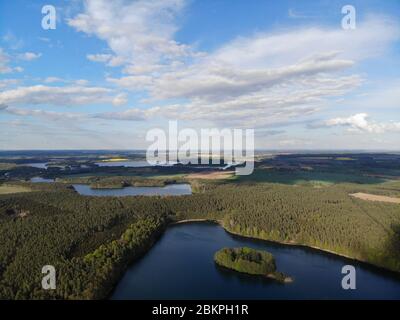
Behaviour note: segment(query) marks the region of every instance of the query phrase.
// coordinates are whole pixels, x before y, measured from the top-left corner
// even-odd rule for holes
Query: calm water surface
[[[138,161],[120,161],[100,162],[96,162],[95,164],[101,167],[117,167],[121,166],[126,167],[149,167],[153,166],[146,161],[144,160],[141,161],[137,160]],[[168,164],[166,165],[162,165],[165,166],[172,166],[172,164]]]
[[[148,253],[129,268],[117,286],[111,298],[118,299],[304,299],[400,299],[400,278],[390,273],[344,258],[310,249],[282,245],[233,236],[225,232],[219,225],[208,223],[189,223],[171,226]],[[294,277],[294,282],[290,284],[281,284],[272,280],[240,274],[216,266],[213,260],[214,253],[223,247],[238,247],[245,246],[270,251],[275,257],[278,270]],[[341,285],[342,276],[341,269],[345,264],[353,264],[356,269],[356,290],[342,290]]]
[[[47,183],[51,183],[55,181],[54,179],[45,178],[41,177],[34,177],[30,179],[30,182],[37,183],[43,183],[41,182]]]
[[[43,169],[47,169],[47,164],[49,163],[45,162],[43,163],[30,163],[24,164],[24,165],[36,168]]]
[[[180,195],[189,195],[192,193],[190,184],[175,184],[167,185],[163,187],[127,187],[116,189],[91,189],[90,185],[78,184],[73,184],[74,189],[81,195],[94,196],[133,196],[144,195],[148,196],[163,195],[171,195],[175,196]]]

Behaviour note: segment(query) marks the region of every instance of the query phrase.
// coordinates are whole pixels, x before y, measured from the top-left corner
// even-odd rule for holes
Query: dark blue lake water
[[[400,277],[352,260],[310,249],[283,245],[233,236],[224,231],[219,225],[208,223],[189,223],[171,226],[148,253],[130,267],[118,284],[111,299],[400,299]],[[246,246],[271,252],[275,257],[278,270],[294,278],[294,282],[289,284],[281,284],[270,279],[248,276],[221,268],[215,265],[213,258],[214,253],[223,247],[239,247]],[[356,290],[345,290],[341,288],[342,266],[352,264],[356,269]]]

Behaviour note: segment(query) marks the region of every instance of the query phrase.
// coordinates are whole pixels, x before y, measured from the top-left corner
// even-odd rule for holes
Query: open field
[[[188,179],[199,179],[212,180],[216,180],[232,178],[234,174],[234,171],[212,171],[210,172],[205,172],[188,174],[186,177]]]
[[[0,170],[8,170],[16,167],[17,165],[13,163],[0,163]]]
[[[387,196],[376,195],[364,193],[353,193],[355,194],[350,194],[350,196],[364,200],[371,201],[383,202],[392,203],[396,203],[400,204],[400,198],[389,197]]]
[[[116,162],[125,161],[129,161],[129,159],[127,158],[109,158],[111,159],[106,159],[99,161],[102,162]]]
[[[25,192],[31,192],[32,190],[30,188],[21,186],[7,185],[0,185],[0,195],[7,194],[11,194]]]

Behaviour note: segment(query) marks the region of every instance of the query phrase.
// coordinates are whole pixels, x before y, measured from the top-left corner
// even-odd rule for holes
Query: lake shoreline
[[[317,251],[317,252],[341,257],[363,264],[367,267],[369,267],[376,271],[389,274],[400,279],[400,273],[369,262],[358,259],[323,248],[301,244],[284,242],[272,240],[263,239],[250,236],[231,231],[224,226],[222,220],[218,220],[205,218],[194,218],[192,219],[186,219],[174,221],[171,221],[162,227],[153,239],[145,245],[148,248],[144,250],[139,255],[132,257],[131,262],[121,267],[119,274],[115,276],[118,280],[113,284],[111,288],[105,290],[108,294],[103,298],[109,300],[112,296],[121,280],[129,268],[131,266],[136,263],[152,250],[153,246],[159,241],[170,227],[193,223],[194,224],[209,223],[218,225],[228,234],[232,236],[258,241],[281,245],[285,246],[285,245],[304,249]]]
[[[214,223],[220,225],[228,234],[253,240],[270,242],[276,244],[284,245],[306,249],[310,249],[337,256],[365,264],[372,268],[390,273],[397,277],[400,277],[400,271],[396,271],[370,262],[365,260],[359,259],[351,256],[336,252],[332,250],[326,249],[320,247],[304,244],[292,242],[279,241],[260,238],[255,237],[238,233],[230,230],[224,226],[223,221],[219,220],[208,219],[204,218],[205,219],[186,219],[177,221],[169,224],[167,228],[171,225],[176,225],[186,223],[199,223],[203,222]]]
[[[203,247],[203,243],[207,237],[207,230],[210,230],[211,238],[218,242],[223,238],[214,238],[214,234],[211,230],[220,230],[215,232],[220,234],[224,234],[229,238],[234,239],[235,244],[231,243],[221,243],[216,246],[214,245],[210,245],[215,247],[212,251],[212,255],[221,248],[233,248],[245,246],[259,250],[265,250],[275,255],[279,256],[279,251],[284,251],[280,253],[281,256],[287,256],[288,252],[292,252],[290,248],[284,248],[285,243],[281,243],[252,237],[244,236],[230,232],[221,225],[221,221],[217,221],[212,219],[198,218],[196,219],[184,219],[167,223],[162,231],[160,236],[153,244],[154,246],[157,242],[162,241],[163,237],[166,237],[168,245],[164,244],[161,245],[162,247],[174,245],[170,242],[172,238],[176,242],[182,243],[191,232],[190,230],[198,230],[194,233],[194,238],[197,243],[200,242],[201,247]],[[296,260],[292,261],[296,267],[297,264],[300,268],[289,267],[293,264],[287,264],[288,262],[283,262],[287,259],[280,261],[281,266],[286,274],[290,274],[291,280],[296,279],[300,280],[292,282],[297,286],[301,286],[304,285],[304,281],[310,275],[308,275],[302,271],[296,276],[295,270],[300,270],[304,265],[303,259],[310,259],[310,255],[321,256],[317,259],[326,259],[335,261],[336,267],[332,272],[340,272],[343,265],[352,264],[351,262],[347,263],[339,258],[351,259],[355,261],[354,265],[362,278],[366,276],[365,272],[371,272],[371,279],[378,277],[386,278],[389,281],[395,281],[397,284],[400,279],[399,274],[363,261],[345,257],[342,255],[336,254],[323,250],[302,245],[290,244],[290,245],[295,250],[293,253]],[[145,292],[142,298],[140,292],[136,292],[136,289],[129,289],[129,282],[136,278],[139,289],[142,277],[147,277],[148,271],[143,272],[144,269],[148,270],[152,270],[150,273],[157,271],[162,263],[159,261],[165,252],[163,254],[159,255],[160,246],[155,253],[151,251],[155,248],[151,247],[148,251],[146,251],[140,259],[146,259],[142,262],[139,262],[137,258],[127,269],[133,268],[134,272],[127,274],[125,279],[124,273],[121,273],[121,281],[116,283],[108,298],[111,299],[137,299],[153,299],[153,295]],[[262,279],[270,277],[255,277],[239,272],[239,275],[237,279],[248,281],[248,279],[253,279],[249,281],[262,281]],[[282,297],[292,300],[293,292],[288,291],[288,296],[286,297],[286,293],[282,296],[282,292],[278,293],[277,297]],[[165,288],[158,286],[158,289],[161,295],[165,294]],[[227,274],[224,268],[214,264],[219,271]],[[188,272],[187,266],[182,266],[182,273]],[[212,281],[213,277],[209,278],[203,276],[203,281]],[[207,260],[209,255],[211,256],[210,252],[206,257],[202,256],[202,261]],[[304,253],[297,253],[303,250],[307,250],[307,256],[304,256]],[[168,262],[166,267],[168,270],[172,267]],[[177,235],[181,236],[182,240],[177,240]],[[195,297],[198,295],[204,298],[205,297],[200,294],[195,293]],[[268,297],[268,299],[273,299],[274,295]],[[229,277],[233,277],[232,273],[229,272]],[[203,229],[202,226],[209,228],[213,229]],[[189,262],[189,271],[192,268]],[[175,271],[180,274],[179,268]],[[186,230],[185,224],[190,228]],[[187,250],[187,245],[184,245],[185,250]],[[288,269],[284,268],[286,264],[289,268]],[[315,268],[315,266],[310,265],[310,268]],[[162,300],[168,298],[156,298]],[[249,240],[254,241],[254,243],[248,242]],[[174,246],[173,252],[177,250]],[[151,274],[149,280],[153,279]],[[131,290],[132,295],[129,294],[129,290]],[[381,285],[380,290],[384,290]],[[296,245],[299,249],[295,249]],[[138,263],[138,267],[136,267],[136,263]],[[225,269],[229,271],[233,271],[229,269]],[[179,275],[175,277],[181,278]],[[276,290],[275,286],[272,290]],[[295,287],[287,287],[292,289]],[[180,297],[181,293],[176,297]],[[252,296],[250,292],[248,296]],[[296,295],[294,295],[294,299],[296,299]],[[315,259],[313,256],[311,259]],[[178,281],[176,278],[174,281]],[[171,234],[173,235],[171,239]],[[151,257],[146,257],[148,255]],[[369,294],[367,290],[367,295]]]

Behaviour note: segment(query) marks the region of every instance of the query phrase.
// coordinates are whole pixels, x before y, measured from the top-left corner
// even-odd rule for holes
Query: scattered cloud
[[[141,121],[146,119],[146,114],[143,110],[135,109],[125,110],[127,111],[117,112],[111,112],[99,113],[92,116],[95,118],[109,120],[124,120],[137,121]]]
[[[151,73],[151,69],[145,74],[135,74],[117,78],[109,76],[108,81],[120,87],[134,91],[146,90],[150,97],[149,102],[174,100],[173,104],[164,103],[163,106],[148,109],[145,116],[149,115],[188,120],[206,120],[222,125],[237,125],[257,127],[312,114],[320,110],[331,97],[339,98],[361,85],[364,79],[360,74],[349,74],[355,65],[361,61],[380,54],[400,36],[399,30],[393,22],[385,18],[369,18],[350,34],[338,28],[329,28],[310,27],[276,33],[257,33],[252,36],[237,38],[208,54],[203,54],[182,64],[176,64],[169,70],[155,65],[157,72]],[[112,117],[120,118],[130,118],[129,113],[119,114],[112,113]],[[176,103],[176,99],[184,102]]]
[[[51,76],[44,79],[45,84],[46,83],[64,82],[64,80],[58,77],[55,77]]]
[[[0,92],[0,103],[9,105],[22,104],[37,105],[39,104],[61,106],[74,106],[101,103],[110,103],[116,106],[126,103],[126,97],[120,94],[115,95],[111,89],[100,87],[68,86],[59,87],[55,86],[34,85],[36,86],[20,87],[13,89]]]
[[[120,1],[113,2],[104,0],[87,0],[84,4],[84,11],[73,18],[67,20],[67,23],[78,31],[95,36],[107,42],[114,55],[100,54],[91,54],[86,56],[89,60],[106,63],[112,66],[124,64],[128,66],[126,72],[150,68],[154,65],[162,63],[167,65],[172,62],[190,55],[190,47],[175,41],[173,37],[178,28],[175,23],[176,16],[180,14],[185,5],[185,0],[158,0],[152,1],[140,0],[128,3]]]
[[[9,64],[11,60],[11,58],[9,54],[7,54],[0,46],[0,74],[10,73],[17,72],[22,72],[23,70],[23,68],[18,66],[13,68]]]
[[[110,61],[112,57],[112,55],[110,54],[87,54],[86,56],[88,60],[95,62],[101,62],[105,63]]]
[[[10,107],[4,104],[0,104],[0,112],[4,112],[10,114],[18,116],[31,116],[45,118],[49,120],[63,120],[61,121],[70,120],[81,120],[86,118],[86,115],[81,113],[73,113],[61,112],[47,111],[39,109],[25,109],[13,107]]]
[[[13,50],[17,50],[23,47],[24,45],[24,41],[16,36],[15,35],[13,32],[9,31],[7,31],[7,33],[2,37],[3,41],[7,43],[9,48]]]
[[[39,53],[29,52],[24,52],[26,53],[19,54],[17,57],[21,60],[27,61],[31,61],[39,58],[43,54]]]
[[[4,80],[0,80],[0,88],[6,88],[4,87],[14,86],[20,83],[20,80],[18,79],[2,79]]]
[[[79,80],[75,80],[74,82],[76,85],[83,86],[87,86],[89,83],[89,81],[85,79],[77,79]]]
[[[334,26],[312,24],[318,20],[309,20],[302,28],[297,25],[306,18],[319,18],[310,16],[305,7],[292,8],[287,11],[289,18],[297,19],[296,28],[288,26],[274,31],[259,31],[239,36],[226,43],[218,43],[219,38],[215,39],[218,47],[206,53],[199,51],[195,45],[178,41],[176,35],[180,27],[178,21],[190,0],[143,0],[129,1],[85,0],[82,5],[77,3],[67,16],[67,24],[85,37],[92,36],[104,41],[107,47],[100,49],[86,48],[86,59],[94,63],[101,63],[108,67],[121,67],[113,70],[106,69],[105,85],[93,86],[84,78],[85,68],[77,78],[59,68],[55,76],[44,78],[27,74],[22,76],[20,82],[13,79],[0,80],[0,112],[20,117],[37,117],[52,121],[84,121],[88,125],[105,123],[110,126],[127,128],[131,125],[112,121],[141,121],[138,127],[151,125],[160,120],[173,119],[192,125],[245,128],[257,128],[257,138],[265,141],[274,140],[275,145],[286,147],[308,144],[304,128],[341,127],[350,132],[377,133],[400,132],[400,123],[392,121],[382,122],[372,120],[367,116],[377,109],[393,112],[399,107],[398,83],[388,84],[385,78],[381,88],[371,83],[369,71],[375,74],[376,65],[370,69],[368,63],[378,56],[381,66],[389,66],[393,44],[400,39],[400,29],[397,20],[382,16],[365,14],[357,22],[357,29],[349,31],[340,28],[340,23]],[[24,45],[11,32],[3,36],[8,53],[0,49],[0,74],[23,72],[22,68],[16,65],[19,60],[30,61],[39,58],[42,54],[19,49]],[[128,97],[133,99],[133,108],[108,108],[94,113],[49,111],[54,106],[78,106],[102,104],[120,106],[128,104]],[[353,108],[350,116],[338,117],[350,101]],[[40,38],[41,45],[55,46],[49,38]],[[289,125],[300,134],[292,136],[287,130]],[[317,118],[330,120],[312,123]],[[200,40],[184,36],[179,39]],[[326,109],[330,116],[320,114]],[[354,135],[357,141],[364,135]],[[275,139],[262,139],[273,135]],[[31,85],[35,81],[42,84]]]
[[[329,127],[340,126],[347,127],[351,131],[360,132],[364,132],[376,134],[381,134],[387,132],[400,132],[400,122],[391,121],[386,123],[378,122],[369,120],[368,114],[364,113],[359,113],[346,118],[342,118],[340,117],[327,120],[323,122],[323,125]]]
[[[124,59],[123,58],[118,56],[114,56],[110,54],[90,54],[86,55],[86,58],[91,61],[96,62],[106,63],[106,65],[113,67],[119,66],[123,64],[124,63]]]

